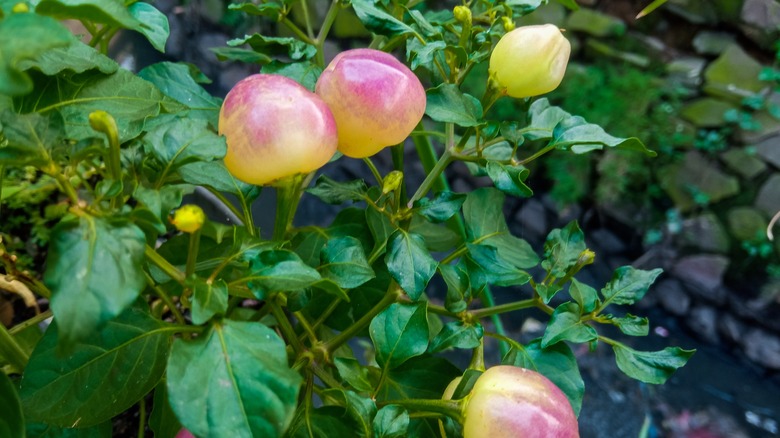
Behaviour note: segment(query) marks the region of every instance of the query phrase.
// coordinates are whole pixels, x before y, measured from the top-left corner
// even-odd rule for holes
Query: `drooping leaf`
[[[541,347],[546,348],[562,341],[568,341],[578,343],[583,343],[592,341],[597,339],[598,335],[595,329],[586,323],[582,322],[579,307],[576,303],[567,302],[558,306],[555,310],[541,340]]]
[[[649,332],[649,322],[647,318],[635,316],[636,315],[627,314],[626,316],[620,317],[615,317],[611,315],[608,315],[608,322],[616,326],[625,334],[631,336],[647,336]]]
[[[167,384],[164,378],[157,386],[154,391],[154,395],[152,409],[149,419],[149,426],[152,430],[155,438],[175,438],[182,426],[176,417],[170,405],[168,397]]]
[[[302,378],[288,367],[284,343],[273,330],[261,324],[224,320],[191,342],[179,338],[174,342],[167,368],[167,381],[169,397],[172,409],[185,427],[197,436],[230,437],[247,436],[280,437],[293,419]]]
[[[547,98],[542,98],[533,102],[529,109],[529,115],[531,119],[530,126],[524,136],[530,140],[547,139],[551,138],[553,130],[561,121],[570,117],[570,114],[557,106],[551,106]]]
[[[419,235],[399,229],[393,233],[389,240],[387,253],[385,257],[385,262],[391,275],[412,300],[418,300],[428,283],[435,273],[437,264],[426,248],[423,238]]]
[[[335,205],[342,204],[348,201],[357,201],[361,200],[366,196],[367,188],[363,180],[355,180],[347,182],[338,182],[322,174],[317,180],[314,186],[308,189],[307,192],[317,197],[326,203]]]
[[[377,34],[388,36],[394,36],[410,34],[412,35],[416,34],[415,30],[403,22],[377,7],[376,2],[371,0],[353,0],[351,4],[357,16],[367,29]]]
[[[403,438],[407,436],[407,431],[409,427],[410,419],[409,415],[405,408],[397,405],[387,405],[378,411],[374,419],[372,427],[375,438]]]
[[[445,301],[445,306],[449,311],[457,313],[467,309],[467,301],[471,296],[470,283],[468,273],[458,265],[446,265],[440,264],[438,268],[447,286],[447,293]]]
[[[163,53],[165,52],[165,46],[170,33],[170,28],[167,16],[150,4],[143,2],[136,2],[128,5],[128,11],[141,25],[133,28],[143,34],[155,49]]]
[[[325,400],[327,404],[335,403],[336,405],[344,407],[347,414],[355,425],[358,436],[368,438],[372,438],[372,422],[377,411],[376,405],[374,401],[367,397],[362,396],[352,391],[333,388],[323,392],[322,396]]]
[[[23,437],[25,434],[25,423],[19,398],[14,384],[4,372],[0,372],[0,436],[9,437]]]
[[[3,43],[3,49],[0,53],[0,95],[17,96],[29,93],[33,88],[33,84],[28,74],[24,72],[25,68],[23,62],[40,56],[48,50],[59,47],[65,47],[71,42],[73,37],[68,30],[52,18],[29,13],[11,14],[0,21],[0,39]]]
[[[64,141],[64,131],[62,118],[56,113],[45,115],[31,114],[19,115],[9,109],[0,109],[0,131],[7,141],[0,144],[0,164],[21,166],[30,164],[41,168],[58,157],[53,156],[63,149]]]
[[[621,343],[613,342],[611,345],[615,354],[618,368],[628,376],[646,383],[657,384],[664,384],[675,370],[685,365],[690,358],[695,352],[695,350],[685,350],[678,347],[667,347],[660,351],[650,352],[636,351]]]
[[[414,207],[420,215],[433,222],[438,223],[446,221],[458,212],[466,199],[466,195],[447,191],[437,193],[433,199],[423,198],[415,202]]]
[[[237,179],[231,175],[221,160],[206,162],[198,162],[187,164],[178,169],[178,172],[184,181],[191,184],[209,186],[216,190],[233,194],[242,199],[242,203],[249,204],[260,195],[261,187],[245,183]]]
[[[182,63],[160,62],[144,68],[137,75],[152,83],[164,94],[189,108],[188,117],[202,118],[208,120],[212,127],[216,128],[218,123],[218,117],[221,105],[221,99],[212,96],[198,84],[194,77],[190,66]]]
[[[611,280],[601,291],[604,301],[603,307],[609,304],[615,304],[619,305],[628,304],[632,304],[642,299],[657,277],[662,273],[662,269],[658,268],[649,271],[637,269],[629,265],[616,269]]]
[[[132,16],[125,5],[121,0],[41,0],[34,11],[38,14],[52,16],[59,19],[85,19],[94,22],[107,24],[112,26],[130,29],[135,29],[143,25],[134,16]]]
[[[275,20],[279,18],[283,8],[282,4],[270,2],[268,3],[256,4],[247,2],[245,3],[235,3],[228,6],[228,10],[237,10],[252,15],[265,16]]]
[[[428,346],[428,331],[427,308],[425,301],[415,304],[406,304],[396,303],[392,304],[374,318],[369,327],[369,332],[375,348],[377,361],[381,366],[392,369],[397,367],[409,359],[424,354]]]
[[[544,245],[544,255],[545,259],[542,262],[542,267],[553,275],[559,278],[564,276],[569,269],[576,264],[582,252],[587,248],[584,239],[584,235],[576,221],[572,221],[563,228],[552,230],[548,235]]]
[[[285,63],[275,60],[263,66],[262,72],[269,74],[276,74],[284,76],[294,80],[313,92],[317,81],[322,71],[322,67],[310,61],[306,61],[291,63]]]
[[[439,122],[452,123],[465,127],[476,126],[480,124],[483,116],[483,110],[479,100],[472,96],[464,93],[454,84],[442,84],[434,88],[427,90],[427,101],[425,113],[434,120]]]
[[[369,373],[368,367],[361,365],[356,359],[341,357],[336,357],[334,360],[334,364],[339,372],[339,376],[356,390],[362,392],[369,392],[373,391],[373,387],[369,379],[368,373]]]
[[[577,417],[581,409],[585,386],[575,356],[567,344],[563,343],[558,343],[542,349],[540,338],[532,341],[522,348],[512,348],[502,360],[502,364],[513,365],[537,371],[549,379],[565,393],[571,404]]]
[[[533,195],[533,191],[524,182],[530,172],[525,166],[509,166],[493,161],[488,161],[486,167],[488,175],[493,182],[496,188],[507,194],[517,197],[529,197]]]
[[[321,280],[320,274],[314,269],[304,263],[294,252],[283,250],[267,250],[259,253],[250,261],[250,274],[244,279],[249,281],[250,287],[258,298],[262,298],[266,292],[289,291],[304,289]]]
[[[411,59],[410,68],[415,71],[420,65],[431,70],[433,67],[434,59],[441,51],[447,47],[446,41],[433,41],[426,44],[422,44],[416,39],[409,39],[407,42],[407,47],[408,55]]]
[[[294,61],[310,59],[316,55],[317,51],[315,46],[291,37],[271,37],[255,33],[255,34],[231,40],[227,42],[228,46],[235,47],[247,44],[256,51],[271,56],[282,55],[287,56]]]
[[[367,260],[361,244],[356,238],[347,236],[331,239],[327,243],[322,249],[321,255],[322,263],[319,267],[319,271],[323,277],[332,280],[339,286],[346,289],[354,288],[372,279],[375,275],[373,270]]]
[[[461,321],[450,321],[444,325],[437,335],[432,339],[428,348],[428,352],[432,354],[442,351],[449,348],[472,349],[478,347],[483,336],[483,327],[479,324],[467,324]]]
[[[100,330],[92,331],[86,339],[75,346],[70,354],[61,357],[57,351],[62,332],[58,321],[48,329],[32,354],[22,380],[20,393],[26,419],[31,422],[43,422],[63,427],[86,427],[99,424],[126,410],[155,387],[163,374],[172,336],[178,329],[153,318],[147,311],[132,307]]]
[[[144,258],[145,236],[137,226],[126,221],[91,217],[85,215],[78,219],[66,219],[59,223],[52,233],[44,280],[45,284],[52,290],[51,306],[59,328],[61,345],[65,348],[99,330],[104,324],[124,311],[136,299],[146,283],[142,265]]]
[[[450,382],[463,372],[444,358],[425,354],[410,359],[398,367],[390,370],[377,395],[379,401],[395,400],[411,398],[432,399],[439,399]],[[377,373],[381,371],[377,369]]]
[[[488,283],[500,286],[518,286],[526,283],[531,280],[531,275],[527,272],[514,266],[502,258],[500,253],[497,248],[487,245],[483,245],[467,244],[469,256],[482,270],[484,276]]]
[[[600,150],[606,147],[643,152],[649,156],[657,156],[655,152],[648,149],[645,146],[639,139],[634,137],[628,138],[619,138],[607,134],[601,126],[594,124],[587,123],[582,117],[574,116],[563,120],[553,129],[553,137],[550,141],[550,145],[554,145],[559,149],[570,150],[576,154],[580,154],[596,150]]]
[[[193,290],[192,301],[192,309],[191,316],[193,324],[203,324],[216,315],[224,314],[228,306],[228,287],[224,280],[220,279],[210,282],[205,281],[201,279],[197,279],[190,282],[189,285]]]
[[[115,61],[74,37],[70,41],[66,46],[49,49],[32,58],[22,60],[19,64],[20,70],[36,69],[48,76],[56,75],[67,70],[76,73],[82,73],[89,70],[95,69],[105,74],[112,74],[120,67]]]
[[[585,314],[593,312],[598,304],[598,294],[596,290],[587,284],[581,282],[573,277],[569,289],[569,293],[574,300],[580,307],[583,314]]]

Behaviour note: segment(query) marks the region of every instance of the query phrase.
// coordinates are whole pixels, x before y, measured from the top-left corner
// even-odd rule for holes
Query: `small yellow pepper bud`
[[[175,212],[173,217],[170,221],[175,226],[177,230],[187,233],[193,233],[201,228],[206,219],[205,215],[200,206],[189,204],[181,207]]]
[[[509,32],[515,29],[515,27],[516,27],[514,22],[511,18],[506,16],[502,16],[501,19],[503,27],[505,31],[505,32]]]
[[[12,8],[12,12],[15,13],[25,13],[29,12],[29,7],[26,3],[22,2],[15,4]]]
[[[472,13],[470,9],[466,6],[459,5],[461,6],[455,6],[453,10],[453,14],[456,20],[461,23],[465,23],[472,24]]]
[[[387,175],[383,180],[383,186],[382,188],[383,194],[389,193],[395,190],[399,187],[403,180],[403,173],[399,171],[395,170]]]

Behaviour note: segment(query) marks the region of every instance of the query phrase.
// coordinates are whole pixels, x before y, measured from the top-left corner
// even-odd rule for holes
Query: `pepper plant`
[[[558,29],[548,25],[514,29],[514,20],[538,7],[543,0],[471,0],[450,10],[431,10],[420,0],[334,0],[321,23],[313,23],[306,1],[276,0],[232,4],[228,7],[285,30],[289,36],[250,34],[215,50],[222,59],[261,63],[261,74],[242,80],[224,101],[201,88],[206,78],[191,65],[162,61],[134,74],[105,55],[116,32],[139,32],[162,51],[169,32],[167,18],[150,3],[114,0],[0,0],[0,170],[4,196],[13,196],[14,175],[24,172],[57,189],[50,202],[63,214],[49,238],[45,265],[38,273],[17,264],[18,258],[0,245],[2,288],[28,298],[40,297],[50,307],[0,332],[0,436],[111,436],[112,418],[137,411],[139,437],[149,428],[159,438],[189,433],[200,437],[355,436],[399,437],[460,436],[477,437],[486,432],[502,396],[514,418],[549,409],[573,437],[585,389],[571,344],[609,345],[622,372],[646,383],[661,384],[694,353],[676,347],[650,352],[635,350],[597,330],[607,324],[631,336],[647,336],[649,321],[620,308],[640,300],[661,271],[620,267],[606,285],[580,283],[576,273],[595,260],[576,221],[551,231],[539,252],[510,232],[502,210],[506,196],[531,197],[530,162],[615,148],[653,156],[637,138],[618,138],[538,96],[558,86],[568,61],[569,43]],[[354,13],[372,35],[368,48],[341,53],[326,69],[324,46],[337,15]],[[531,308],[549,316],[542,337],[523,344],[503,331],[502,317],[521,318]],[[206,219],[200,207],[181,203],[197,186],[208,190],[241,221],[226,224]],[[275,229],[261,234],[250,208],[264,189],[278,191]],[[491,181],[493,187],[458,194],[448,187],[448,167],[463,161],[476,177]],[[298,202],[337,204],[342,208],[330,224],[303,224],[293,221]],[[333,161],[359,159],[373,179],[345,181],[325,176]],[[498,98],[518,98],[526,109],[511,120],[494,120],[489,110]],[[408,183],[405,150],[413,148],[427,175],[419,187]],[[488,61],[491,73],[483,92],[463,88],[474,67]],[[482,371],[497,364],[531,370],[504,381],[505,367],[478,383]],[[496,287],[513,288],[516,300],[496,305],[490,290]],[[380,173],[371,156],[385,148],[395,169]],[[455,350],[471,360],[459,369],[443,353]],[[73,35],[60,20],[78,20],[86,35]],[[500,355],[484,347],[488,338],[499,346]],[[548,389],[530,396],[526,384]],[[293,19],[293,8],[302,8],[304,20]]]

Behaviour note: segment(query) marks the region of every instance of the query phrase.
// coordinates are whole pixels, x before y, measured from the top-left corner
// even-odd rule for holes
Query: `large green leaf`
[[[545,260],[542,261],[542,267],[554,276],[559,278],[565,276],[568,270],[575,265],[583,251],[587,248],[584,239],[584,235],[576,221],[572,221],[563,228],[552,230],[548,235],[544,245],[544,254]]]
[[[560,305],[556,308],[546,329],[541,341],[542,348],[546,348],[559,342],[564,341],[579,343],[589,342],[597,339],[598,335],[595,329],[589,325],[581,321],[580,308],[576,303],[568,302]]]
[[[190,282],[190,286],[193,290],[192,303],[192,311],[191,315],[193,324],[202,324],[206,322],[215,315],[221,315],[225,313],[228,307],[228,287],[224,280],[219,279],[212,282],[208,282],[201,279],[197,279]]]
[[[616,269],[611,280],[601,291],[604,301],[602,308],[610,304],[632,304],[638,301],[645,295],[649,288],[658,276],[662,273],[662,269],[658,268],[649,271],[637,269],[629,265]]]
[[[378,8],[375,1],[369,0],[353,0],[351,3],[358,17],[368,30],[377,34],[388,36],[393,36],[409,34],[416,34],[415,30],[386,12]]]
[[[34,68],[39,70],[48,76],[53,76],[67,70],[77,73],[82,73],[89,70],[95,69],[106,74],[111,74],[117,71],[119,65],[112,59],[102,54],[94,48],[84,43],[73,36],[68,45],[63,47],[58,47],[47,50],[32,58],[26,59],[19,63],[20,69],[26,70]]]
[[[25,415],[28,421],[46,423],[66,427],[97,425],[124,411],[152,390],[163,374],[172,336],[178,330],[173,326],[167,325],[155,319],[145,311],[132,307],[100,330],[93,331],[88,338],[76,345],[71,353],[61,357],[57,352],[61,331],[57,321],[49,328],[36,348],[24,373],[20,390]]]
[[[403,407],[396,405],[387,405],[378,411],[373,421],[373,433],[376,438],[402,438],[407,436],[407,431],[409,427],[410,419],[408,412]]]
[[[0,436],[7,437],[24,437],[25,433],[25,423],[19,398],[15,386],[10,379],[4,372],[0,371]]]
[[[208,120],[212,127],[217,128],[218,118],[221,105],[221,100],[210,95],[193,77],[192,66],[180,63],[160,62],[143,69],[137,74],[142,78],[152,83],[164,94],[189,108],[188,116]]]
[[[613,341],[611,344],[615,354],[618,368],[627,375],[633,378],[647,383],[656,384],[663,384],[671,375],[675,370],[685,365],[690,358],[695,352],[695,350],[685,350],[678,347],[668,347],[660,351],[650,352],[636,351],[623,344]]]
[[[233,47],[247,44],[257,52],[272,56],[277,55],[284,55],[295,61],[310,59],[316,55],[317,51],[315,46],[291,37],[276,37],[266,36],[256,33],[252,35],[247,35],[243,38],[234,39],[227,42],[228,45]]]
[[[537,339],[522,348],[512,348],[502,360],[502,363],[521,367],[537,371],[549,379],[564,392],[572,405],[575,415],[579,415],[585,388],[584,382],[580,373],[576,358],[567,344],[561,342],[546,348],[541,348],[541,341]]]
[[[245,183],[237,179],[231,175],[221,160],[206,162],[198,162],[187,164],[178,169],[178,172],[184,181],[191,184],[208,186],[218,191],[230,193],[244,199],[242,202],[248,205],[260,195],[261,187]]]
[[[479,100],[472,96],[461,92],[457,85],[451,84],[442,84],[434,88],[427,90],[427,101],[425,113],[435,121],[453,123],[465,127],[476,126],[481,124],[483,110]]]
[[[0,164],[21,166],[26,165],[33,165],[41,168],[52,161],[57,151],[61,151],[64,144],[63,137],[64,131],[62,118],[56,113],[45,115],[32,114],[20,115],[8,109],[0,109],[0,131],[7,141],[0,144]]]
[[[385,259],[386,264],[391,275],[412,300],[418,300],[432,277],[435,273],[437,264],[426,248],[424,240],[420,235],[404,231],[399,229],[393,233],[388,244],[388,249]]]
[[[355,359],[343,357],[334,357],[334,363],[341,378],[359,392],[370,392],[374,389],[369,379],[368,374],[369,372],[368,367],[363,366]]]
[[[428,352],[433,354],[449,348],[472,349],[476,348],[480,345],[483,334],[483,327],[479,324],[467,324],[459,320],[457,321],[451,321],[445,324],[436,336],[432,339],[428,348]]]
[[[41,438],[110,438],[113,436],[112,431],[112,425],[111,421],[107,421],[98,425],[90,427],[72,428],[67,428],[41,423],[28,423],[26,429],[28,437]]]
[[[29,93],[33,88],[32,79],[22,70],[26,68],[21,64],[26,60],[34,59],[52,48],[67,46],[73,37],[61,24],[51,18],[28,13],[10,14],[0,21],[0,41],[2,41],[2,50],[0,50],[0,95],[18,96]]]
[[[288,367],[284,343],[273,330],[259,323],[250,323],[225,320],[191,342],[179,338],[174,342],[167,368],[168,389],[171,406],[182,424],[197,436],[222,437],[280,437],[293,419],[302,378]]]
[[[415,304],[405,304],[395,303],[391,305],[375,317],[372,321],[369,328],[370,335],[375,347],[377,361],[382,367],[395,368],[411,358],[425,353],[428,346],[428,331],[427,308],[425,301]]]
[[[283,250],[270,250],[261,252],[251,260],[251,273],[245,278],[256,295],[261,298],[268,292],[277,292],[301,290],[321,280],[320,274],[314,269],[304,263],[294,252]]]
[[[155,438],[175,438],[181,427],[181,425],[171,407],[168,399],[167,384],[164,378],[157,386],[154,391],[152,411],[149,418],[149,426],[152,430]]]
[[[350,289],[361,285],[375,277],[374,271],[368,263],[361,243],[353,237],[346,236],[330,239],[321,251],[322,263],[318,269],[323,277],[332,280],[341,288]]]
[[[510,264],[500,256],[500,253],[497,248],[486,245],[467,244],[470,259],[476,263],[482,271],[481,273],[487,282],[499,286],[518,286],[527,283],[532,278],[529,273]]]
[[[389,371],[377,395],[377,400],[384,401],[412,398],[433,399],[440,399],[447,385],[463,372],[444,358],[425,354],[410,359],[400,366]],[[376,369],[377,374],[381,371]]]
[[[106,75],[95,71],[91,71],[76,75],[39,78],[36,82],[36,91],[16,101],[17,109],[21,112],[32,112],[47,113],[58,109],[64,118],[67,138],[79,140],[95,136],[95,132],[90,126],[88,118],[91,112],[99,110],[107,111],[116,120],[119,133],[120,141],[124,142],[137,136],[143,129],[148,119],[155,117],[164,112],[171,112],[180,110],[185,108],[160,92],[154,85],[124,69],[118,69],[114,74]]]
[[[579,304],[581,312],[585,314],[593,312],[598,304],[598,293],[593,287],[581,282],[575,278],[572,278],[569,289],[569,293],[576,303]]]
[[[108,321],[120,314],[136,299],[146,283],[142,265],[144,258],[145,236],[137,226],[126,221],[91,217],[85,215],[77,219],[66,219],[59,223],[52,233],[44,279],[45,284],[52,290],[51,306],[59,327],[60,341],[64,348],[82,339],[86,339]]]
[[[437,223],[446,221],[458,212],[466,199],[466,195],[448,191],[444,191],[437,194],[433,199],[423,198],[414,203],[414,207],[417,213],[418,213],[430,221]]]
[[[648,150],[645,146],[639,139],[634,137],[628,138],[620,138],[609,135],[599,125],[587,123],[582,117],[574,116],[563,120],[553,129],[553,137],[550,141],[550,145],[554,145],[559,149],[563,149],[570,150],[575,153],[580,154],[596,150],[600,150],[606,147],[643,152],[649,156],[653,156],[657,155],[654,151]]]
[[[143,24],[130,14],[124,2],[120,0],[42,0],[37,4],[35,12],[42,15],[49,15],[59,19],[63,19],[72,18],[82,20],[86,19],[90,21],[107,24],[113,26],[133,29],[141,26]]]
[[[294,80],[313,92],[314,92],[317,80],[322,72],[322,67],[310,61],[305,61],[290,63],[286,63],[275,60],[263,66],[262,73],[272,74],[276,74],[284,76]]]
[[[344,407],[347,415],[351,418],[359,437],[372,438],[372,421],[377,411],[376,403],[371,399],[360,395],[352,391],[334,388],[322,392],[321,396],[327,404],[333,404]]]
[[[128,13],[143,25],[134,27],[137,31],[144,35],[154,48],[161,52],[165,53],[165,45],[170,33],[170,29],[168,20],[165,14],[164,14],[149,3],[141,2],[135,2],[128,5]]]
[[[296,414],[291,426],[284,436],[287,438],[324,438],[339,437],[350,438],[357,437],[352,424],[349,423],[348,419],[345,415],[344,410],[338,407],[332,406],[323,407],[315,409],[305,409],[303,404]]]

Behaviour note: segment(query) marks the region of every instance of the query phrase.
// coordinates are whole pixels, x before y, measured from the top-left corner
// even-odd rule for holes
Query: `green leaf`
[[[78,219],[63,220],[53,229],[43,281],[52,291],[51,307],[59,326],[61,346],[65,348],[80,340],[86,339],[106,323],[121,313],[132,304],[146,285],[143,267],[145,244],[145,236],[137,226],[125,221],[83,216]]]
[[[338,407],[330,406],[314,409],[306,409],[302,406],[297,411],[292,424],[284,436],[287,438],[323,438],[340,437],[349,438],[356,437],[352,424],[345,421],[344,410]]]
[[[115,61],[74,37],[72,37],[68,45],[64,47],[58,47],[47,50],[32,58],[22,60],[19,64],[20,70],[37,69],[49,77],[68,70],[78,74],[86,71],[96,69],[102,73],[109,74],[116,72],[119,66]]]
[[[414,22],[417,26],[423,33],[427,37],[439,35],[441,34],[441,29],[434,26],[430,23],[420,11],[412,9],[405,8]]]
[[[390,237],[385,262],[390,273],[393,278],[409,296],[414,301],[418,300],[436,271],[437,263],[426,249],[424,239],[419,235],[399,229]]]
[[[291,37],[271,37],[256,33],[252,35],[247,35],[243,38],[239,38],[228,41],[226,45],[234,47],[246,44],[256,51],[271,56],[283,55],[288,57],[294,61],[310,59],[316,55],[317,51],[316,47],[312,45]]]
[[[218,47],[209,49],[215,54],[219,61],[237,61],[249,64],[255,64],[264,65],[271,62],[273,59],[265,54],[259,53],[253,50],[233,47]]]
[[[283,11],[283,7],[281,4],[273,3],[253,4],[255,3],[235,3],[228,6],[228,10],[234,10],[243,12],[252,15],[269,17],[270,19],[276,20],[280,18]]]
[[[230,193],[242,199],[244,204],[248,205],[260,195],[261,187],[245,183],[237,179],[231,175],[221,160],[206,162],[198,162],[185,165],[178,169],[178,172],[184,181],[190,184],[208,186],[218,191]]]
[[[375,438],[403,438],[407,436],[407,431],[409,427],[410,419],[409,415],[405,408],[397,405],[387,405],[378,411],[374,418],[372,427]]]
[[[343,357],[336,357],[334,360],[334,364],[339,372],[339,376],[356,390],[360,392],[372,392],[374,388],[369,379],[368,372],[368,368],[360,364],[356,359]]]
[[[294,252],[283,250],[268,250],[259,253],[250,261],[250,275],[244,279],[250,281],[249,285],[257,297],[263,299],[265,292],[277,292],[301,290],[321,280],[320,274],[314,269],[305,264]]]
[[[449,348],[472,349],[479,347],[483,334],[483,327],[479,324],[467,324],[461,321],[450,321],[444,325],[437,335],[432,339],[428,348],[428,352],[432,354],[442,351]]]
[[[280,437],[293,419],[302,378],[288,367],[284,343],[273,330],[259,323],[250,323],[225,320],[194,340],[188,341],[179,338],[174,342],[167,368],[169,398],[173,411],[185,427],[197,436],[224,437],[252,436],[265,437]]]
[[[525,139],[522,128],[518,122],[502,122],[499,126],[499,131],[502,136],[509,142],[514,146],[518,146],[523,144]]]
[[[191,319],[193,323],[197,325],[203,324],[216,315],[224,315],[228,307],[228,287],[224,280],[219,279],[210,283],[200,279],[194,279],[188,282],[188,286],[193,290]]]
[[[276,74],[284,76],[294,80],[314,93],[316,83],[322,71],[323,68],[312,62],[307,61],[291,63],[285,63],[275,60],[262,67],[262,72],[269,74]]]
[[[384,310],[373,319],[369,327],[369,332],[376,351],[376,358],[380,366],[392,369],[397,367],[409,359],[424,354],[428,346],[428,331],[427,306],[425,302],[414,304],[406,304],[394,303]]]
[[[321,251],[330,238],[326,231],[319,227],[310,227],[298,231],[291,240],[291,247],[296,254],[309,266],[316,268],[320,263]]]
[[[552,230],[548,235],[544,245],[544,259],[541,266],[552,275],[558,278],[564,277],[569,269],[575,265],[579,258],[581,253],[587,248],[584,239],[584,234],[579,227],[577,221],[572,221],[563,228]]]
[[[624,305],[625,304],[632,304],[642,299],[655,280],[663,271],[659,268],[648,271],[634,268],[629,265],[616,269],[611,280],[601,291],[604,301],[601,307],[602,309],[610,304]]]
[[[480,188],[468,194],[463,206],[464,217],[469,240],[475,243],[492,246],[496,248],[501,259],[518,268],[526,269],[534,267],[539,263],[539,259],[531,246],[525,240],[517,238],[511,235],[507,226],[503,210],[504,196],[501,192],[493,188]]]
[[[101,73],[93,71],[67,77],[58,76],[39,80],[33,93],[17,100],[16,105],[19,112],[32,112],[47,113],[56,109],[61,113],[65,122],[67,138],[79,140],[96,136],[90,125],[88,117],[91,112],[98,110],[107,110],[116,121],[121,143],[129,140],[140,134],[148,120],[166,111],[175,111],[181,109],[181,105],[162,94],[154,85],[124,69],[118,69],[114,74],[107,76]],[[46,90],[58,90],[54,94]]]
[[[374,33],[385,36],[416,35],[416,31],[412,28],[388,13],[379,9],[374,1],[370,0],[353,0],[351,3],[357,16],[367,29]]]
[[[630,150],[642,152],[651,157],[658,155],[653,151],[647,149],[643,143],[638,139],[634,137],[628,138],[620,138],[609,135],[599,125],[587,123],[582,117],[574,116],[563,120],[553,129],[553,137],[550,141],[550,145],[555,145],[557,149],[570,150],[577,154],[586,153],[595,150],[601,150],[605,146],[625,150]]]
[[[410,359],[398,367],[387,372],[387,376],[377,395],[379,401],[417,398],[426,399],[440,399],[447,385],[463,372],[444,358],[424,354]],[[376,370],[378,375],[380,370]]]
[[[502,360],[502,364],[513,365],[537,371],[549,379],[565,393],[571,404],[576,416],[580,413],[585,386],[579,370],[576,358],[568,345],[564,343],[558,343],[545,348],[541,348],[541,340],[537,339],[532,341],[522,349],[513,347]]]
[[[532,189],[523,182],[531,172],[523,166],[509,166],[493,161],[488,161],[486,166],[488,175],[493,182],[496,188],[507,194],[518,197],[531,197],[533,193]]]
[[[655,384],[664,384],[675,370],[685,365],[690,358],[695,352],[695,350],[684,350],[678,347],[668,347],[662,350],[653,352],[644,352],[634,350],[623,344],[614,341],[610,345],[612,346],[615,354],[618,368],[628,376],[646,383]]]
[[[30,59],[34,59],[51,49],[66,46],[71,42],[73,37],[70,32],[54,19],[30,13],[11,14],[0,21],[0,40],[4,46],[0,54],[0,95],[17,96],[29,93],[33,88],[33,83],[29,76],[23,72],[23,62]]]
[[[447,293],[445,301],[445,306],[449,311],[457,313],[466,310],[467,306],[467,301],[471,296],[470,282],[467,272],[459,266],[451,265],[444,265],[440,264],[438,268],[447,286]]]
[[[131,29],[135,29],[144,25],[131,15],[124,3],[120,0],[41,0],[34,11],[38,14],[52,16],[59,19],[66,19],[71,18],[79,20],[86,20],[94,22],[107,24],[111,26]]]
[[[435,58],[438,53],[447,47],[446,41],[433,41],[426,44],[422,44],[416,39],[410,39],[407,44],[411,61],[410,68],[415,71],[420,65],[431,70]]]
[[[580,307],[583,314],[587,314],[593,312],[599,303],[597,290],[586,284],[581,282],[575,278],[572,278],[569,290],[569,293],[574,300]]]
[[[542,98],[533,102],[529,109],[529,113],[531,120],[530,126],[524,136],[530,140],[548,139],[552,137],[553,129],[562,121],[572,116],[569,113],[556,106],[551,106],[547,98]]]
[[[15,386],[11,380],[4,372],[0,372],[0,436],[7,437],[24,437],[25,433],[25,423],[19,398]]]
[[[321,253],[322,265],[320,265],[319,270],[322,276],[333,281],[339,286],[346,289],[350,289],[359,286],[375,277],[374,271],[368,263],[361,243],[353,237],[346,236],[329,240],[323,248]]]
[[[213,127],[217,127],[220,108],[222,103],[220,99],[212,96],[196,82],[190,65],[180,63],[160,62],[144,68],[137,74],[142,78],[152,83],[164,94],[189,108],[188,116],[206,119]]]
[[[581,316],[579,306],[575,303],[567,302],[558,306],[555,310],[541,340],[542,349],[562,341],[568,341],[576,343],[582,343],[594,341],[599,337],[595,329],[589,325],[581,321]]]
[[[159,232],[165,233],[165,226],[168,222],[168,217],[173,209],[181,205],[186,188],[178,185],[169,184],[163,186],[158,190],[147,187],[143,185],[138,185],[133,193],[133,198],[145,206],[148,211],[154,218],[152,220],[155,225],[162,228]],[[136,207],[136,211],[140,210],[140,207]]]
[[[529,273],[512,265],[502,258],[497,248],[487,245],[483,245],[467,244],[470,258],[481,268],[488,283],[500,286],[516,286],[528,283],[532,277]]]
[[[435,121],[447,123],[453,123],[465,127],[477,126],[482,123],[483,111],[482,106],[478,99],[468,94],[463,93],[456,84],[442,84],[426,91],[427,99],[425,114]]]
[[[90,427],[72,428],[67,428],[41,423],[28,423],[26,429],[28,437],[43,438],[110,438],[113,436],[112,431],[112,421],[107,421],[98,425]]]
[[[397,228],[384,213],[381,212],[374,208],[366,208],[365,211],[366,221],[373,239],[374,245],[371,254],[373,257],[377,257],[384,253],[385,251],[388,239]]]
[[[166,15],[148,3],[140,2],[136,2],[128,6],[128,13],[138,21],[143,24],[134,28],[134,29],[143,34],[155,49],[163,53],[165,52],[165,45],[170,33],[169,23]]]
[[[426,248],[431,252],[441,252],[452,251],[463,243],[459,234],[444,224],[439,224],[433,223],[418,215],[413,215],[408,228],[408,232],[420,235],[424,240]]]
[[[423,198],[415,202],[414,205],[416,212],[432,222],[439,223],[446,221],[458,212],[466,199],[466,195],[448,191],[444,191],[437,194],[433,199]]]
[[[1,109],[0,114],[0,132],[7,142],[0,142],[0,164],[17,166],[32,165],[41,168],[57,157],[51,156],[62,149],[64,142],[64,130],[62,118],[56,112],[49,115],[28,114],[20,115],[8,109]]]
[[[631,336],[647,336],[649,332],[649,322],[647,318],[635,316],[628,313],[625,317],[615,317],[611,315],[607,315],[609,323],[616,326],[625,334]]]
[[[212,161],[220,159],[225,155],[227,148],[224,137],[219,136],[207,127],[207,121],[191,118],[180,118],[158,126],[147,132],[144,138],[144,150],[147,157],[147,166],[150,158],[157,160],[154,167],[157,186],[162,186],[174,177],[174,173],[181,167],[187,164],[200,161]]]
[[[339,389],[333,389],[323,390],[322,397],[327,405],[332,404],[344,407],[347,413],[355,425],[359,436],[368,438],[372,438],[372,421],[377,412],[377,408],[375,402],[369,398],[361,396],[352,391]]]
[[[308,189],[307,192],[319,198],[324,202],[334,205],[342,204],[348,201],[358,201],[364,199],[367,193],[367,188],[363,180],[355,180],[347,182],[338,182],[322,174],[317,180],[314,186]]]
[[[157,386],[154,391],[152,411],[149,418],[149,427],[153,432],[155,438],[175,438],[177,434],[182,427],[180,423],[172,409],[168,400],[167,383],[163,379]]]
[[[60,323],[55,319],[54,325],[48,329],[32,354],[22,380],[20,393],[26,418],[29,422],[43,422],[63,427],[86,427],[99,424],[128,409],[153,389],[163,375],[172,336],[178,329],[154,318],[146,311],[139,308],[131,308],[99,330],[94,331],[67,356],[57,354],[58,342],[61,338]],[[109,279],[103,284],[112,284]]]

